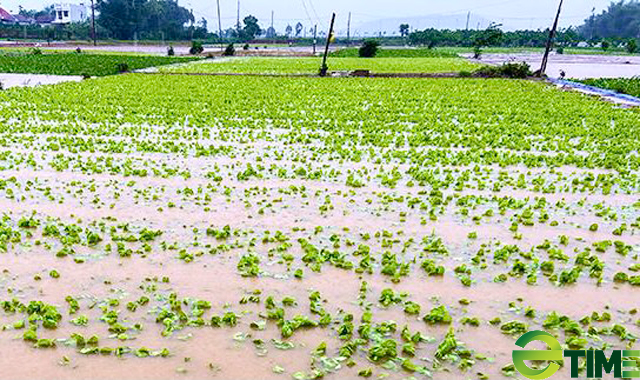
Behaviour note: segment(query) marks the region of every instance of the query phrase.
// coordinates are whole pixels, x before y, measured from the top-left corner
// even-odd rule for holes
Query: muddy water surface
[[[309,137],[306,129],[287,134],[256,117],[261,132],[223,138],[217,132],[203,139],[165,135],[145,125],[155,149],[143,149],[144,144],[126,134],[135,124],[112,130],[111,142],[86,143],[98,129],[84,125],[77,133],[50,133],[31,140],[27,129],[40,127],[35,115],[19,120],[4,134],[0,191],[0,292],[0,326],[0,378],[111,379],[219,378],[258,379],[355,378],[369,373],[376,378],[502,378],[508,373],[515,339],[527,330],[545,329],[569,347],[634,347],[638,329],[637,317],[640,187],[638,172],[595,165],[483,165],[472,160],[460,165],[430,165],[404,151],[372,146],[358,156],[337,156],[324,130],[308,144],[289,142]],[[462,155],[475,153],[469,148],[423,145],[417,151]],[[605,142],[589,145],[562,144],[564,152],[581,158]],[[504,152],[541,158],[558,155],[559,151],[495,149]],[[229,148],[198,155],[195,143]],[[375,355],[385,343],[397,349],[381,358]],[[188,109],[179,119],[186,120],[199,112]],[[173,126],[186,134],[199,128]],[[65,122],[82,124],[70,114]],[[532,133],[531,140],[546,140]]]

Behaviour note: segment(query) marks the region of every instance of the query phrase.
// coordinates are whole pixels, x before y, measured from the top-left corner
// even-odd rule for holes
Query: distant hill
[[[355,20],[351,33],[353,36],[374,36],[381,32],[389,36],[400,35],[399,24],[409,24],[411,31],[429,29],[427,28],[459,30],[467,27],[467,13],[462,13],[453,15],[433,15],[410,17],[399,17],[376,20],[359,23]],[[501,30],[508,31],[523,29],[536,29],[540,26],[533,25],[533,21],[524,19],[520,20],[506,20],[498,18],[494,19],[481,15],[475,15],[472,13],[469,19],[469,29],[486,29],[492,21],[502,24]],[[342,36],[347,34],[347,29],[343,27],[338,29],[338,34]]]
[[[456,15],[431,15],[406,18],[396,18],[382,19],[356,24],[353,33],[359,36],[376,34],[380,32],[386,32],[386,36],[395,35],[399,35],[399,25],[405,23],[410,24],[411,30],[421,30],[429,28],[442,29],[465,29],[467,21],[467,14],[458,14]],[[469,20],[469,29],[484,29],[490,25],[491,21],[481,16],[472,14]]]

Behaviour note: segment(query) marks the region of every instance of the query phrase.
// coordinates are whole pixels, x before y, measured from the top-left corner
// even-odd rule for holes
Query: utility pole
[[[565,0],[560,0],[560,2],[555,20],[552,28],[550,31],[546,46],[545,52],[540,69],[537,73],[537,77],[542,77],[545,73],[547,66],[548,62],[548,58],[553,44],[553,39],[555,35],[561,13],[563,2]]]
[[[274,12],[272,9],[271,16],[271,32],[273,35],[273,40],[274,46],[276,43],[276,35],[274,27]]]
[[[591,23],[590,21],[591,27],[591,41],[593,41],[595,32],[595,12],[596,8],[594,7],[592,10]]]
[[[221,17],[220,4],[220,0],[217,0],[217,12],[218,16],[219,32],[219,37],[221,45],[221,51],[223,48],[223,38],[222,34]]]
[[[313,52],[314,56],[316,54],[317,36],[317,25],[318,24],[314,25],[313,40]]]
[[[191,17],[192,18],[191,21],[190,36],[190,40],[193,40],[193,36],[194,30],[193,25],[194,27],[194,22],[195,18],[193,16],[193,9],[190,9]]]
[[[323,58],[323,62],[321,67],[320,70],[320,76],[324,77],[325,76],[326,76],[328,71],[328,67],[326,63],[329,51],[330,44],[333,37],[333,33],[336,15],[337,14],[333,13],[331,22],[329,32],[327,36],[325,50]]]
[[[469,28],[470,18],[471,12],[468,12],[466,23],[466,29],[468,32]]]
[[[94,46],[97,46],[96,36],[95,19],[95,11],[94,0],[91,0],[92,21],[91,23],[92,31],[92,37]]]
[[[351,12],[349,12],[348,19],[347,37],[347,44],[349,47],[350,43],[350,34],[351,16]]]
[[[241,28],[240,19],[240,0],[238,0],[237,3],[237,22],[236,26],[238,31],[239,32]]]

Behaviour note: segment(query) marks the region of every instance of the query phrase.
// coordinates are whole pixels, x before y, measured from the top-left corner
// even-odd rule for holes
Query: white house
[[[52,23],[55,24],[67,24],[75,22],[82,22],[88,19],[88,12],[87,7],[85,7],[83,3],[78,4],[63,3],[59,3],[54,5],[54,14],[55,18]]]

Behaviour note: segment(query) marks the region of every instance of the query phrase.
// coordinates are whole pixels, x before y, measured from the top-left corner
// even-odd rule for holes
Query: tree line
[[[628,1],[621,0],[617,2],[612,2],[608,8],[598,15],[594,14],[585,21],[585,22],[579,29],[580,34],[587,40],[592,41],[600,41],[604,39],[616,42],[620,40],[640,38],[640,2],[636,0]]]
[[[207,23],[204,18],[196,22],[194,15],[191,11],[179,5],[176,0],[98,0],[96,8],[98,13],[97,22],[107,32],[108,37],[120,40],[146,39],[155,40],[165,39],[172,40],[206,38],[207,33]]]
[[[440,46],[452,46],[471,47],[480,45],[485,46],[518,47],[544,47],[549,35],[549,30],[542,30],[534,31],[528,30],[508,32],[501,31],[498,27],[494,26],[484,30],[448,30],[428,29],[420,31],[414,31],[408,35],[408,40],[412,45],[433,47]],[[577,30],[571,27],[558,32],[555,41],[560,44],[571,44],[580,42],[581,38]]]
[[[608,8],[598,15],[594,14],[590,17],[579,27],[571,27],[558,31],[555,40],[556,45],[563,46],[570,46],[585,42],[592,46],[597,45],[607,48],[612,45],[619,46],[624,46],[634,51],[640,37],[640,0],[620,1],[612,2]],[[408,41],[414,45],[437,46],[477,46],[491,28],[484,30],[439,30],[431,28],[407,34]],[[493,38],[487,46],[518,47],[544,47],[549,35],[549,29],[543,30],[524,30],[501,33],[497,38]],[[401,36],[407,33],[408,25],[404,24],[400,26]]]
[[[99,39],[135,40],[220,40],[218,33],[209,32],[206,18],[196,19],[192,11],[178,4],[178,0],[97,0],[96,5],[97,19],[96,25]],[[562,46],[574,45],[582,41],[603,46],[616,45],[629,45],[630,41],[640,38],[640,1],[636,0],[611,2],[611,6],[599,15],[594,14],[584,21],[583,25],[560,30],[556,38],[556,43]],[[503,32],[496,25],[485,30],[441,30],[433,28],[411,32],[409,24],[402,24],[399,31],[404,41],[414,45],[431,46],[466,46],[541,47],[545,45],[550,30],[527,30]],[[0,26],[0,36],[12,38],[66,39],[91,39],[90,21],[68,25],[41,27],[34,25],[29,26],[5,25]],[[313,30],[308,30],[300,23],[286,28],[283,35],[279,36],[273,28],[261,29],[257,18],[251,15],[244,18],[241,23],[221,32],[223,39],[234,42],[249,41],[263,37],[268,39],[285,38],[302,38],[313,34]],[[52,13],[52,6],[39,11],[20,8],[20,13],[27,16],[34,16]],[[395,38],[387,37],[394,42]],[[320,36],[324,34],[318,31]]]

